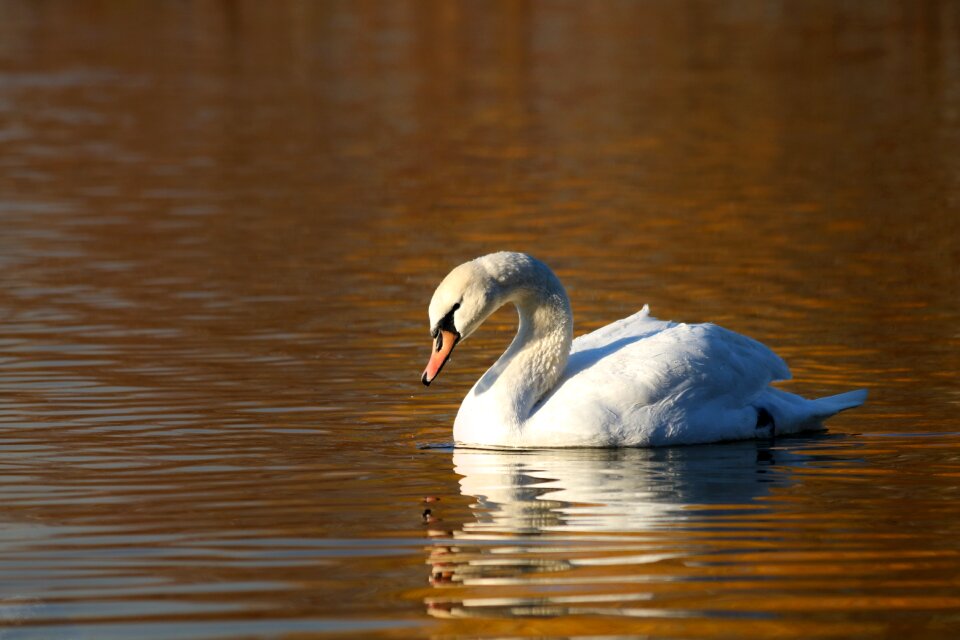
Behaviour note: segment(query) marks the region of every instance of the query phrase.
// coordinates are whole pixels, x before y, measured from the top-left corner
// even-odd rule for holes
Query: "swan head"
[[[431,335],[434,340],[434,347],[421,379],[424,385],[429,385],[438,374],[450,356],[457,343],[469,337],[500,304],[498,283],[484,263],[485,257],[462,264],[451,271],[443,280],[434,293],[429,306],[429,316]]]

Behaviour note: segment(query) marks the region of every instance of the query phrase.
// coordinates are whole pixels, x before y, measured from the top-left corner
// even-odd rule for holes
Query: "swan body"
[[[513,303],[519,312],[519,331],[507,350],[479,380],[463,400],[453,427],[456,444],[484,448],[633,447],[704,443],[746,439],[820,429],[824,420],[840,411],[863,404],[867,395],[863,390],[812,400],[769,386],[773,381],[790,379],[790,372],[783,360],[759,342],[712,324],[686,324],[661,321],[651,317],[648,308],[573,340],[573,317],[563,285],[545,264],[523,253],[501,252],[477,258],[454,269],[439,285],[429,305],[430,324],[437,344],[421,380],[430,385],[458,343],[474,332],[490,314],[504,304]]]

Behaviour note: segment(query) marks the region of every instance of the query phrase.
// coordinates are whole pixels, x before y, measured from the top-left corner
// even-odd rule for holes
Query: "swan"
[[[485,448],[644,447],[740,440],[821,429],[824,420],[840,411],[861,405],[866,399],[866,389],[812,400],[770,386],[772,381],[790,379],[791,373],[783,360],[761,343],[713,324],[686,324],[656,320],[645,305],[639,312],[573,340],[573,315],[565,289],[555,274],[542,262],[524,253],[498,252],[474,259],[453,269],[440,283],[429,304],[430,331],[435,344],[421,380],[425,386],[434,381],[455,348],[501,306],[512,302],[519,312],[519,330],[508,348],[474,385],[461,404],[452,429],[456,445]]]

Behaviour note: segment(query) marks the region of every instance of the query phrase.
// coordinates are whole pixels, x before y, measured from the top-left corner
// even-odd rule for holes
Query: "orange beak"
[[[423,373],[421,380],[423,384],[428,386],[433,381],[449,358],[456,344],[461,337],[456,333],[440,329],[434,350]]]

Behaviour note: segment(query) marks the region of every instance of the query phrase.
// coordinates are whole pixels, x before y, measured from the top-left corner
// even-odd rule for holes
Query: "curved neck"
[[[475,388],[476,395],[491,393],[496,395],[496,404],[506,415],[499,416],[502,421],[514,424],[518,429],[530,415],[538,401],[552,389],[564,371],[570,352],[573,330],[573,316],[565,290],[554,274],[548,270],[535,279],[519,283],[507,288],[501,304],[512,302],[518,310],[519,326],[517,334],[508,348],[493,366],[481,377]]]

